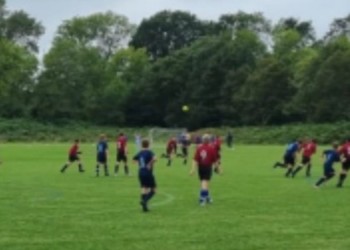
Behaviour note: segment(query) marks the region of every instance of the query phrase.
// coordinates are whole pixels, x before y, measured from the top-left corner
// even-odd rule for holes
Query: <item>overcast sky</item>
[[[69,19],[75,16],[83,16],[98,12],[103,12],[110,10],[128,17],[131,22],[138,24],[142,19],[150,16],[161,10],[185,10],[195,14],[202,19],[206,19],[217,20],[221,14],[234,13],[240,10],[247,12],[262,12],[269,19],[275,22],[280,18],[293,16],[302,20],[311,20],[319,37],[324,35],[333,19],[347,16],[350,12],[350,0],[7,0],[8,9],[13,10],[23,9],[44,24],[46,31],[40,42],[41,54],[47,52],[57,28],[64,20]]]

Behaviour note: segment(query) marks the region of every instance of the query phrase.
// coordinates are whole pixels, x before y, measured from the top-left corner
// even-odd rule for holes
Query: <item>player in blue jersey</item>
[[[277,162],[274,164],[274,168],[280,167],[285,168],[287,168],[287,172],[286,172],[285,176],[288,177],[292,174],[294,166],[295,166],[296,156],[300,148],[300,142],[296,140],[294,140],[288,144],[283,159],[284,157],[284,161],[283,163]]]
[[[135,155],[133,159],[138,163],[139,167],[139,180],[141,188],[141,201],[140,203],[144,212],[148,212],[149,211],[148,207],[148,203],[153,196],[155,195],[156,191],[156,183],[155,178],[153,172],[153,168],[155,160],[154,154],[149,148],[149,140],[142,140],[142,149]]]
[[[97,144],[97,161],[96,170],[96,174],[97,178],[99,176],[99,172],[100,166],[101,164],[104,168],[104,170],[105,176],[109,176],[108,165],[107,166],[108,154],[108,144],[106,138],[107,137],[103,134],[101,135],[100,136],[99,141]]]
[[[315,187],[318,187],[325,182],[329,180],[335,175],[335,171],[333,168],[333,164],[340,161],[340,155],[338,149],[338,145],[337,143],[333,143],[333,149],[326,150],[323,152],[324,160],[325,158],[324,165],[324,176],[319,179],[315,185]]]

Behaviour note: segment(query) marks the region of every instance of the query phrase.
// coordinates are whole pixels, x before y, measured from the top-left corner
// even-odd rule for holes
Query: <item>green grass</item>
[[[133,177],[94,177],[94,146],[90,144],[82,145],[83,158],[87,172],[79,175],[76,167],[71,167],[64,176],[58,172],[65,159],[69,144],[5,144],[0,147],[3,163],[0,167],[0,250],[56,250],[103,250],[107,249],[136,250],[156,249],[175,250],[254,249],[279,250],[350,249],[350,240],[348,236],[350,216],[350,179],[342,190],[335,189],[335,179],[317,191],[311,185],[322,173],[320,154],[314,159],[313,179],[306,179],[303,172],[294,180],[284,178],[282,169],[273,170],[271,164],[280,158],[283,151],[283,146],[238,146],[234,151],[225,149],[223,153],[224,175],[214,176],[211,187],[214,203],[206,207],[199,207],[197,201],[199,183],[197,178],[188,176],[189,169],[181,165],[180,160],[176,161],[173,167],[167,168],[161,158],[156,165],[156,176],[160,192],[151,203],[151,212],[147,214],[142,213],[138,204],[139,198],[139,190],[136,175],[136,166],[132,167]]]

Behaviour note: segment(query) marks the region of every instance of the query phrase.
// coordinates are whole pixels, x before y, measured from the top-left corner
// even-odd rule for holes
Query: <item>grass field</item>
[[[159,249],[172,250],[256,249],[281,250],[313,250],[350,249],[350,179],[341,190],[335,188],[335,179],[320,189],[314,189],[312,185],[321,174],[321,159],[318,153],[314,160],[313,178],[305,179],[303,171],[295,180],[283,178],[284,169],[272,169],[272,163],[280,159],[284,148],[280,146],[238,146],[234,151],[225,149],[223,153],[224,175],[214,176],[211,188],[214,204],[204,207],[198,207],[198,178],[188,176],[189,167],[183,167],[178,159],[171,168],[165,167],[165,162],[160,159],[156,166],[156,176],[159,188],[159,192],[150,205],[152,211],[147,214],[142,213],[139,204],[139,191],[136,173],[136,165],[132,167],[133,176],[104,177],[94,178],[94,147],[91,143],[82,145],[83,157],[87,173],[79,174],[76,167],[70,169],[63,175],[58,172],[65,160],[69,144],[3,144],[0,151],[3,163],[0,167],[0,250],[56,250],[104,250],[108,249],[135,250]]]

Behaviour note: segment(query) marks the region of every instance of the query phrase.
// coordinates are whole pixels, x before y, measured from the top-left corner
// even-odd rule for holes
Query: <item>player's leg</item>
[[[98,161],[97,160],[96,167],[96,177],[99,177],[100,166],[100,162]]]
[[[309,164],[310,161],[308,157],[304,156],[303,156],[301,164],[298,166],[296,168],[292,173],[292,177],[294,178],[299,171],[308,164]]]
[[[285,164],[287,167],[287,171],[285,175],[287,178],[290,177],[293,171],[295,164],[295,157],[291,156],[289,156],[285,158]]]
[[[140,204],[142,208],[143,212],[148,212],[149,210],[147,204],[147,197],[149,192],[149,188],[145,186],[142,186],[141,189],[141,199]]]
[[[69,166],[71,165],[71,161],[69,161],[65,164],[64,164],[60,171],[62,173],[64,173]]]
[[[167,166],[170,167],[172,163],[172,152],[168,151],[170,152],[167,152],[167,160],[168,158]]]
[[[286,168],[287,166],[285,162],[285,156],[284,158],[284,162],[283,163],[279,162],[276,162],[273,166],[273,168],[281,167],[282,168]]]
[[[125,175],[127,175],[128,177],[129,173],[128,160],[126,155],[125,154],[123,158],[124,164],[124,169]]]
[[[310,160],[306,167],[306,177],[311,177],[311,167],[312,169],[311,158]]]
[[[334,177],[335,174],[334,169],[328,166],[325,166],[324,169],[324,176],[319,179],[315,185],[317,187],[318,187],[322,184]]]
[[[187,164],[188,156],[188,149],[189,148],[185,147],[183,149],[183,158],[184,156],[183,164],[186,165]]]
[[[347,173],[350,167],[350,161],[347,160],[342,163],[342,170],[339,176],[339,181],[338,179],[337,187],[341,188],[342,187],[344,182],[347,177]]]
[[[119,169],[119,165],[121,161],[120,153],[118,151],[117,155],[116,162],[114,169],[114,174],[117,175],[118,175]]]
[[[83,167],[82,163],[80,159],[77,159],[78,167],[79,172],[81,173],[85,172],[83,168]]]
[[[199,202],[201,206],[203,206],[207,203],[212,201],[211,200],[209,192],[209,183],[211,178],[212,172],[212,168],[204,167],[199,167],[198,169],[200,181],[201,183],[201,189],[200,191]]]

